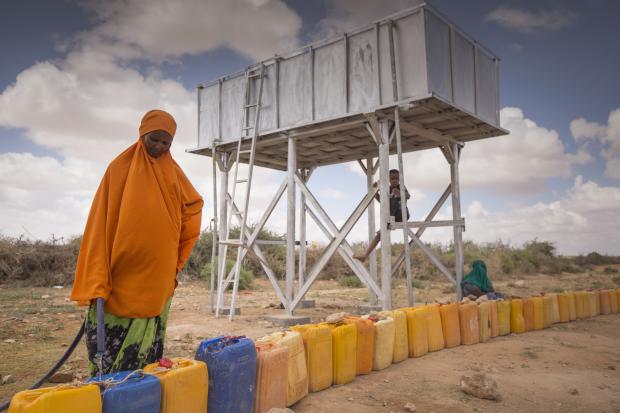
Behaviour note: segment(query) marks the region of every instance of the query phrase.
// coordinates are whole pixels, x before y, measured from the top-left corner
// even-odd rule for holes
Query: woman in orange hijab
[[[162,357],[167,315],[176,284],[176,276],[182,268],[199,236],[203,201],[172,157],[169,149],[176,131],[176,122],[170,114],[161,110],[151,110],[144,115],[139,130],[140,138],[110,163],[101,182],[93,201],[80,248],[71,298],[82,305],[90,305],[85,328],[91,375],[98,370],[94,362],[96,351],[96,310],[93,304],[95,299],[102,298],[105,302],[105,349],[101,374],[137,369]]]

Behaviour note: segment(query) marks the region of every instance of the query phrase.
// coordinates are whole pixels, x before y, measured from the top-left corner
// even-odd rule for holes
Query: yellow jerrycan
[[[69,385],[65,385],[21,391],[14,395],[9,406],[8,413],[89,413],[100,413],[102,410],[102,402],[99,387],[93,384],[75,386]]]
[[[530,297],[522,299],[523,312],[524,322],[524,328],[526,332],[534,330],[534,303],[533,298]]]
[[[409,352],[408,338],[407,319],[405,311],[398,309],[396,310],[379,312],[379,315],[386,316],[393,318],[395,325],[395,333],[393,357],[392,362],[394,363],[398,363],[408,358]]]
[[[304,343],[308,376],[308,388],[310,392],[317,392],[326,389],[332,385],[333,379],[332,333],[330,328],[325,325],[308,324],[306,325],[291,326],[291,330],[301,333]]]
[[[446,348],[452,348],[460,345],[461,343],[460,329],[459,312],[458,304],[456,303],[447,304],[441,305],[439,309],[440,311],[442,325],[442,329]]]
[[[395,334],[394,332],[395,328],[394,321],[391,317],[384,317],[386,318],[376,320],[374,327],[374,344],[375,342],[373,357],[373,370],[382,370],[388,367],[392,364]]]
[[[564,293],[557,294],[559,309],[559,322],[566,322],[570,321],[570,313],[569,294]]]
[[[459,309],[461,340],[463,345],[479,344],[480,335],[478,321],[478,306],[472,302],[460,304]]]
[[[543,328],[548,328],[552,325],[553,321],[553,301],[552,297],[548,295],[544,295],[542,298],[543,302]]]
[[[505,335],[510,334],[510,302],[505,300],[497,301],[498,313],[498,327],[499,335],[501,336]]]
[[[490,337],[493,338],[497,337],[499,334],[498,318],[497,311],[497,300],[489,300],[489,319],[490,333]]]
[[[577,319],[576,302],[576,296],[574,292],[570,292],[566,293],[568,299],[569,309],[569,321],[573,321]]]
[[[170,369],[161,369],[158,363],[153,363],[144,367],[144,371],[149,374],[153,374],[159,378],[161,385],[161,406],[160,413],[190,413],[196,411],[206,411],[208,400],[208,388],[209,386],[207,365],[203,362],[186,358],[173,358],[173,367]]]
[[[478,315],[479,337],[479,342],[483,343],[490,339],[490,334],[489,311],[489,307],[488,302],[484,301],[478,304]]]
[[[427,304],[428,312],[427,326],[428,330],[428,350],[431,352],[441,350],[445,348],[445,344],[443,332],[441,319],[440,308],[439,304]]]
[[[429,340],[428,335],[429,331],[428,327],[429,311],[428,306],[420,306],[422,307],[408,308],[405,310],[407,318],[408,342],[408,357],[420,357],[428,353],[429,349]]]
[[[510,314],[511,320],[510,324],[512,333],[520,334],[525,332],[525,322],[523,312],[523,301],[520,299],[512,299],[510,302],[511,306],[511,310]]]
[[[534,330],[540,330],[544,328],[544,309],[543,298],[539,296],[534,296],[536,297],[532,297],[534,313]]]

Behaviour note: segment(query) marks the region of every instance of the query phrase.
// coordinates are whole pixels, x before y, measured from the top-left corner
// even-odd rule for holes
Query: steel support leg
[[[295,220],[296,198],[296,186],[295,182],[296,164],[296,144],[294,138],[288,137],[288,144],[287,195],[287,242],[286,265],[286,299],[289,305],[287,312],[289,316],[292,316],[292,309],[291,304],[293,300],[295,273]]]
[[[389,180],[389,121],[385,119],[380,121],[379,127],[381,136],[379,144],[379,171],[380,217],[381,255],[381,278],[382,300],[382,306],[384,310],[388,310],[392,309],[392,294],[391,271],[391,242],[390,231],[388,228],[388,223],[390,219]]]
[[[460,194],[459,171],[460,147],[456,144],[452,144],[453,161],[450,166],[451,170],[452,207],[453,215],[453,220],[458,220],[462,219],[461,213]],[[463,274],[464,259],[462,239],[463,226],[454,226],[454,241],[455,257],[456,279],[457,298],[459,301],[462,297],[462,292],[460,286]]]

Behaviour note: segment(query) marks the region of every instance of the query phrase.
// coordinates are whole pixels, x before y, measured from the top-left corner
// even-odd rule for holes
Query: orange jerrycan
[[[306,325],[291,326],[291,330],[300,332],[304,342],[308,375],[309,391],[316,392],[327,388],[331,386],[333,381],[332,348],[332,333],[330,328],[325,325],[308,324]]]
[[[532,297],[534,314],[534,330],[540,330],[544,328],[544,309],[543,298],[539,296],[535,296],[537,297]]]
[[[429,309],[427,306],[419,306],[421,307],[409,308],[405,310],[407,318],[408,344],[408,353],[409,357],[420,357],[428,353],[429,349],[428,327]]]
[[[288,363],[288,348],[274,343],[256,343],[257,359],[257,372],[254,409],[254,413],[263,413],[268,411],[272,408],[285,408],[286,404]]]
[[[521,299],[512,299],[510,303],[511,305],[511,332],[518,334],[525,332],[525,322],[523,312],[523,303]]]
[[[472,302],[469,302],[459,305],[459,311],[461,339],[462,344],[467,345],[479,343],[480,333],[479,335],[478,316],[478,306]]]
[[[498,318],[497,311],[497,300],[488,300],[489,310],[489,315],[490,337],[492,338],[497,337],[499,334]]]
[[[615,290],[608,290],[610,302],[610,314],[614,314],[618,313],[618,298]]]
[[[603,315],[607,315],[611,313],[611,309],[610,296],[609,290],[604,290],[599,292],[600,302],[600,314]]]
[[[488,341],[490,338],[489,308],[488,302],[484,302],[478,303],[478,314],[479,336],[479,341],[482,343]]]
[[[359,317],[348,316],[343,321],[348,324],[355,324],[357,331],[357,337],[356,370],[356,374],[359,375],[369,374],[372,370],[374,350],[374,324],[371,320],[359,318]]]
[[[375,342],[373,358],[373,370],[381,370],[387,368],[392,364],[395,334],[394,332],[395,328],[394,321],[390,316],[386,318],[377,320],[374,326]]]
[[[441,305],[439,309],[440,311],[442,325],[442,329],[446,348],[451,348],[461,345],[460,327],[458,303],[451,303],[449,304]]]
[[[497,301],[498,315],[498,331],[500,336],[510,334],[510,301],[501,300]]]
[[[559,308],[560,322],[568,322],[570,319],[570,312],[569,295],[565,293],[561,293],[557,295]]]
[[[287,374],[287,407],[292,405],[307,395],[308,391],[308,379],[305,350],[301,334],[297,331],[286,331],[273,333],[257,341],[260,342],[272,342],[287,347],[288,351]]]
[[[534,330],[534,300],[530,297],[528,298],[523,298],[522,301],[523,311],[524,323],[524,327],[525,331],[530,331]]]
[[[14,395],[9,406],[8,413],[100,413],[102,410],[102,402],[99,387],[93,384],[76,386],[65,385],[21,391]]]
[[[173,367],[168,369],[160,367],[158,363],[153,363],[144,367],[145,373],[156,375],[160,380],[161,386],[161,406],[160,413],[192,413],[198,411],[204,412],[207,411],[208,392],[209,385],[207,365],[204,362],[185,358],[173,358]]]
[[[569,321],[573,321],[577,319],[576,302],[576,296],[574,292],[568,292],[567,295],[569,307]]]
[[[553,301],[552,297],[548,295],[544,295],[542,298],[543,302],[543,328],[548,328],[552,325],[553,321]]]
[[[445,344],[443,332],[440,312],[440,308],[439,304],[427,304],[428,312],[427,326],[428,330],[428,348],[430,352],[437,351],[445,348]]]

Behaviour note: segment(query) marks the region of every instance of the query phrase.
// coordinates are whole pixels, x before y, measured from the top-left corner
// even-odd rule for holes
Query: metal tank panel
[[[453,25],[428,5],[422,5],[396,14],[337,38],[316,43],[288,54],[274,57],[253,66],[265,65],[266,71],[259,128],[260,136],[279,134],[288,130],[360,115],[377,111],[395,103],[404,104],[433,98],[452,106],[470,117],[469,124],[483,121],[487,129],[499,129],[499,113],[498,58]],[[198,144],[194,152],[233,142],[248,136],[250,131],[241,132],[245,77],[244,72],[238,72],[198,88],[199,113]],[[253,79],[250,93],[251,101],[255,101],[258,79]]]

